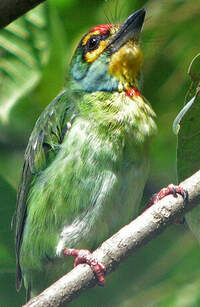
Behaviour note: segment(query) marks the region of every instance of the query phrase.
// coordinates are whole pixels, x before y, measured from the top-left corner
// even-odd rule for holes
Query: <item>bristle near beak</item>
[[[122,46],[130,40],[133,40],[138,41],[142,28],[144,22],[146,11],[145,9],[140,9],[127,18],[127,19],[122,25],[114,36],[109,43],[107,47],[111,49],[111,53],[113,53],[120,49]]]

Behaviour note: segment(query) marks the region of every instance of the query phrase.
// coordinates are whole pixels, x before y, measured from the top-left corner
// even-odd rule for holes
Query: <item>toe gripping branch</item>
[[[173,195],[175,198],[176,196],[177,198],[178,194],[182,196],[184,201],[188,202],[188,192],[182,188],[182,187],[171,184],[164,188],[159,191],[159,192],[154,194],[150,200],[148,204],[148,207],[152,206],[154,204],[163,198],[169,195]]]
[[[72,256],[76,257],[74,261],[74,266],[76,266],[79,264],[87,263],[91,268],[96,276],[98,280],[98,285],[103,286],[105,282],[104,273],[106,271],[106,267],[101,263],[100,263],[93,257],[91,252],[89,250],[83,249],[64,249],[63,251],[63,255],[66,256]]]
[[[159,192],[154,194],[150,200],[147,206],[147,208],[148,208],[159,201],[160,200],[166,196],[171,195],[175,196],[173,197],[178,197],[178,194],[182,196],[184,201],[184,202],[188,202],[188,191],[177,185],[170,184],[165,188],[161,189]],[[184,218],[179,221],[175,222],[178,224],[184,224],[185,222],[185,218]]]

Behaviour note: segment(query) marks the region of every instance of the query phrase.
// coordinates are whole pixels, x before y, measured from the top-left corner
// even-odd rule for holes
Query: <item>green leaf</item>
[[[178,182],[182,181],[200,169],[200,116],[199,118],[200,110],[200,92],[199,88],[200,78],[200,54],[198,54],[193,60],[189,68],[188,73],[192,79],[192,83],[187,94],[186,99],[191,98],[194,94],[194,97],[190,100],[179,114],[175,120],[175,122],[179,116],[179,126],[177,154],[177,168]],[[186,220],[189,227],[199,241],[200,239],[200,208],[196,207],[190,212],[186,216]]]
[[[197,88],[200,81],[200,54],[198,54],[192,61],[188,69],[188,73],[192,81],[190,88],[186,97],[191,99],[184,107],[176,118],[174,122],[174,126],[179,126],[178,136],[177,159],[177,168],[178,180],[181,181],[190,176],[197,171],[200,167],[200,116],[199,118],[200,110],[200,92]],[[192,100],[190,96],[194,96]]]
[[[192,105],[182,118],[180,122],[180,128],[178,136],[177,160],[177,166],[178,180],[181,181],[190,176],[198,170],[200,169],[200,115],[199,117],[200,111],[200,95],[197,94]]]
[[[192,61],[188,69],[188,73],[190,77],[192,82],[191,83],[190,87],[187,93],[185,100],[185,102],[189,101],[194,95],[195,97],[197,87],[200,82],[200,53],[196,55]]]
[[[16,103],[21,98],[26,94],[37,84],[41,77],[42,68],[48,59],[49,49],[48,11],[46,5],[40,5],[23,16],[11,24],[0,32],[0,109],[0,119],[5,124],[8,120],[10,111]]]
[[[188,69],[188,74],[190,77],[192,81],[192,82],[188,91],[185,98],[185,105],[183,108],[176,117],[173,123],[173,130],[175,134],[178,134],[180,127],[180,122],[185,113],[188,111],[194,102],[196,97],[197,88],[200,82],[200,53],[193,58],[193,59]]]
[[[200,53],[196,55],[192,61],[189,67],[188,72],[189,76],[190,76],[192,81],[195,82],[199,82],[200,80]]]

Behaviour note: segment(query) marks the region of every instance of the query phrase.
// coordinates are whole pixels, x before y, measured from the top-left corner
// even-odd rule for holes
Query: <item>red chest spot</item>
[[[128,89],[126,91],[126,95],[132,98],[135,96],[140,96],[140,93],[136,87],[132,87],[134,88]]]
[[[90,32],[99,31],[101,35],[105,35],[110,29],[113,25],[111,24],[106,24],[102,25],[99,25],[91,29]]]

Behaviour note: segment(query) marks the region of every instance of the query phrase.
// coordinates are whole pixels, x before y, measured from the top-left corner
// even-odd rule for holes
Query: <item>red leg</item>
[[[150,200],[147,205],[147,209],[148,208],[163,198],[168,195],[172,195],[177,198],[178,194],[182,196],[184,201],[188,202],[188,192],[182,188],[182,187],[171,184],[165,188],[161,189],[158,193],[154,194]],[[184,224],[185,220],[184,216],[182,220],[175,222],[178,224]]]
[[[188,200],[188,192],[182,188],[182,187],[171,184],[165,188],[161,189],[158,193],[154,194],[150,200],[147,206],[147,208],[151,206],[166,196],[170,195],[174,195],[172,196],[176,197],[178,196],[178,194],[182,196],[185,202],[186,201]]]
[[[65,256],[72,256],[76,257],[74,262],[74,266],[76,266],[79,264],[83,263],[87,263],[91,268],[95,274],[98,280],[98,284],[101,286],[103,286],[105,282],[104,273],[106,271],[106,267],[101,263],[98,263],[96,259],[94,258],[89,250],[83,249],[66,249],[62,251]]]

